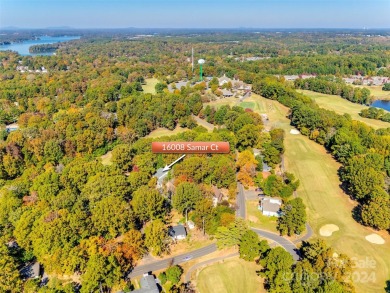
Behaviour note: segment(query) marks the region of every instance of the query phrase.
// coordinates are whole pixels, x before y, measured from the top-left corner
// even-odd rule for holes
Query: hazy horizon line
[[[187,30],[196,29],[204,29],[209,30],[213,29],[216,30],[237,29],[260,30],[272,30],[281,29],[285,30],[292,29],[296,30],[303,29],[311,29],[313,30],[318,29],[322,30],[327,29],[333,30],[334,29],[364,30],[371,30],[375,29],[386,30],[390,30],[390,27],[247,27],[243,26],[233,27],[137,27],[133,26],[123,27],[74,27],[64,25],[66,26],[58,26],[36,27],[30,27],[8,26],[0,26],[0,30],[14,29],[25,30],[29,30],[34,29],[38,30],[45,29],[63,29],[86,30],[93,30],[100,29],[105,30],[136,29],[179,29],[189,29]]]

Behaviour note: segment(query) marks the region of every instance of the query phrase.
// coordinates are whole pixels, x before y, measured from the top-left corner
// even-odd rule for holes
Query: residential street
[[[170,258],[158,261],[148,264],[140,266],[135,267],[134,270],[127,276],[130,278],[136,277],[148,272],[152,272],[166,268],[172,265],[180,264],[188,261],[194,259],[207,255],[217,250],[216,244],[212,244],[202,248],[189,252]]]

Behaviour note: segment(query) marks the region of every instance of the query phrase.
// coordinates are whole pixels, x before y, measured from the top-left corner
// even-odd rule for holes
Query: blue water
[[[24,56],[31,55],[31,56],[38,55],[53,55],[53,53],[30,53],[29,51],[29,47],[34,45],[51,44],[60,42],[64,42],[77,39],[80,39],[80,36],[66,36],[58,37],[42,36],[37,40],[29,40],[19,43],[14,43],[7,45],[0,45],[0,51],[10,50],[18,52],[19,54]]]
[[[375,101],[375,102],[371,104],[371,106],[379,108],[381,108],[390,112],[390,101],[378,100]]]

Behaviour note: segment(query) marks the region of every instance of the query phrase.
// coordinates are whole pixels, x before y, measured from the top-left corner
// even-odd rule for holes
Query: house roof
[[[222,89],[222,92],[223,96],[233,96],[233,93],[231,91],[224,89]]]
[[[171,227],[169,231],[169,235],[172,237],[176,237],[183,236],[185,237],[187,234],[185,229],[183,225],[179,225]]]
[[[218,78],[218,81],[221,86],[224,82],[225,83],[232,82],[232,79],[231,79],[224,74],[225,75],[220,78]]]
[[[218,200],[221,200],[223,196],[223,195],[220,189],[219,189],[215,186],[213,184],[212,188],[214,195]]]
[[[130,292],[143,293],[159,293],[159,290],[157,286],[156,281],[153,275],[145,275],[141,278],[140,283],[141,288],[137,290],[132,291]]]
[[[280,209],[282,203],[280,199],[268,197],[264,197],[261,202],[263,210],[263,212],[272,212],[277,213]]]
[[[28,265],[22,269],[21,268],[20,275],[25,279],[35,278],[39,277],[40,269],[40,264],[37,262],[36,262],[29,265]]]
[[[153,176],[157,178],[158,185],[161,186],[162,186],[164,179],[168,174],[168,171],[163,171],[163,168],[159,168]]]

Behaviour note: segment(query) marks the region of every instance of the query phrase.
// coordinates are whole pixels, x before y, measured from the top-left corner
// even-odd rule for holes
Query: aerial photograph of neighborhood
[[[390,293],[390,0],[164,0],[0,0],[0,293],[380,293]]]

